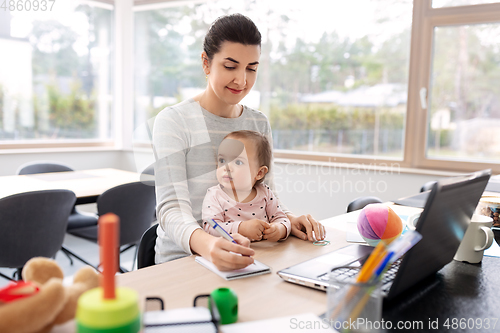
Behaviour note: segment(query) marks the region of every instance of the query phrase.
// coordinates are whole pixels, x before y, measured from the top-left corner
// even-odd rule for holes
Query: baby
[[[211,228],[206,220],[213,219],[230,234],[238,233],[253,241],[262,240],[279,241],[287,238],[291,230],[291,224],[285,213],[281,210],[277,199],[268,186],[263,183],[264,177],[269,170],[272,156],[270,144],[264,135],[253,131],[243,130],[230,133],[224,138],[219,147],[218,154],[218,167],[216,174],[219,184],[208,189],[203,203],[202,212],[203,226],[205,231],[215,236],[220,236],[218,232]]]

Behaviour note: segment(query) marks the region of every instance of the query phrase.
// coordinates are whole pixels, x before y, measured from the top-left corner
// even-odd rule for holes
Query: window
[[[263,36],[261,63],[257,84],[242,103],[265,112],[271,121],[275,149],[286,151],[337,154],[371,155],[402,159],[404,146],[412,8],[412,1],[380,0],[376,1],[362,0],[346,2],[314,0],[308,1],[259,0],[255,2],[222,0],[173,6],[145,11],[136,6],[135,23],[135,125],[139,126],[166,106],[172,105],[195,95],[206,86],[200,60],[203,39],[211,22],[220,15],[236,12],[249,16],[257,25]]]
[[[500,66],[500,48],[498,44],[500,37],[500,3],[476,4],[467,6],[455,7],[432,8],[430,0],[415,2],[418,20],[419,34],[412,45],[412,56],[414,60],[414,71],[409,71],[413,79],[409,92],[413,102],[409,104],[409,114],[414,125],[409,146],[411,150],[405,157],[406,162],[412,167],[462,171],[468,171],[490,168],[495,172],[500,172],[500,142],[496,134],[500,125],[500,102],[499,98]]]
[[[427,145],[426,155],[430,158],[453,159],[459,159],[500,162],[500,138],[498,134],[500,127],[500,44],[500,24],[482,24],[439,27],[434,28],[434,46],[430,87]]]
[[[412,1],[379,0],[373,1],[326,2],[320,1],[297,2],[297,6],[282,29],[277,31],[279,37],[274,40],[270,38],[265,46],[269,48],[270,70],[269,90],[266,95],[265,82],[261,81],[261,90],[268,98],[262,100],[261,108],[269,111],[274,137],[274,147],[278,149],[312,153],[343,154],[402,159],[403,155],[408,84],[408,74],[412,13]],[[262,73],[261,78],[267,75]]]
[[[243,103],[260,110],[268,115],[273,129],[273,143],[277,157],[340,162],[383,163],[396,160],[400,167],[465,171],[491,167],[494,172],[500,172],[500,143],[495,132],[499,126],[499,50],[500,2],[485,0],[402,0],[311,1],[257,0],[251,2],[240,0],[220,0],[151,3],[135,6],[135,124],[139,125],[157,114],[160,110],[197,94],[206,86],[200,62],[203,38],[211,22],[220,15],[237,12],[247,15],[257,24],[263,36],[262,53],[257,84]]]
[[[0,10],[0,144],[73,141],[78,140],[102,141],[109,140],[113,134],[112,92],[113,6],[94,2],[64,1],[53,2],[51,9],[27,10]]]

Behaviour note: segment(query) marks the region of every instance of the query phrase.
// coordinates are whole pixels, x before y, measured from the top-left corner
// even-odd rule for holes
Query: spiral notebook
[[[197,256],[194,260],[206,268],[210,270],[226,280],[231,280],[249,277],[259,275],[271,273],[271,268],[264,264],[254,259],[254,263],[242,269],[235,270],[229,271],[221,271],[211,262],[200,256]]]

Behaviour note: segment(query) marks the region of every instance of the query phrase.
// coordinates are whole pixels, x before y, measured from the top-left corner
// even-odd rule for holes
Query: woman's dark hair
[[[257,152],[257,156],[259,167],[266,166],[269,172],[271,166],[272,154],[272,150],[269,141],[266,136],[259,132],[248,130],[241,130],[232,132],[225,136],[224,139],[228,138],[239,139],[246,139],[252,141],[255,145]],[[265,176],[256,182],[255,185],[259,184],[264,181]]]
[[[261,45],[261,35],[255,24],[247,17],[241,14],[232,14],[219,17],[213,23],[209,29],[205,37],[203,45],[204,50],[207,55],[209,60],[213,59],[214,54],[218,53],[223,42],[227,41],[231,42],[240,43],[244,45]]]

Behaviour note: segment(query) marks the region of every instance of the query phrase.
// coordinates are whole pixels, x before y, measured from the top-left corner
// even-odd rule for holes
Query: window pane
[[[412,1],[383,0],[329,1],[320,0],[300,1],[270,0],[241,1],[220,1],[135,12],[135,55],[136,127],[165,107],[195,95],[206,86],[200,58],[204,36],[213,20],[226,13],[240,12],[254,20],[263,36],[262,52],[257,83],[242,103],[268,114],[273,130],[274,148],[301,151],[369,155],[402,158],[406,110],[409,54],[412,11]]]
[[[432,7],[435,8],[445,7],[460,6],[468,5],[485,4],[500,2],[497,0],[433,0],[432,3]]]
[[[53,4],[52,9],[43,11],[39,1],[39,9],[7,11],[0,10],[0,109],[0,141],[31,140],[89,139],[108,139],[113,135],[112,106],[112,32],[113,7],[107,5],[97,7],[72,1],[58,1]]]
[[[500,39],[500,24],[476,25],[448,27],[436,27],[434,33],[434,41],[433,60],[427,142],[427,157],[486,161],[491,160],[500,161],[500,137],[498,133],[500,126],[500,47],[498,43]]]

